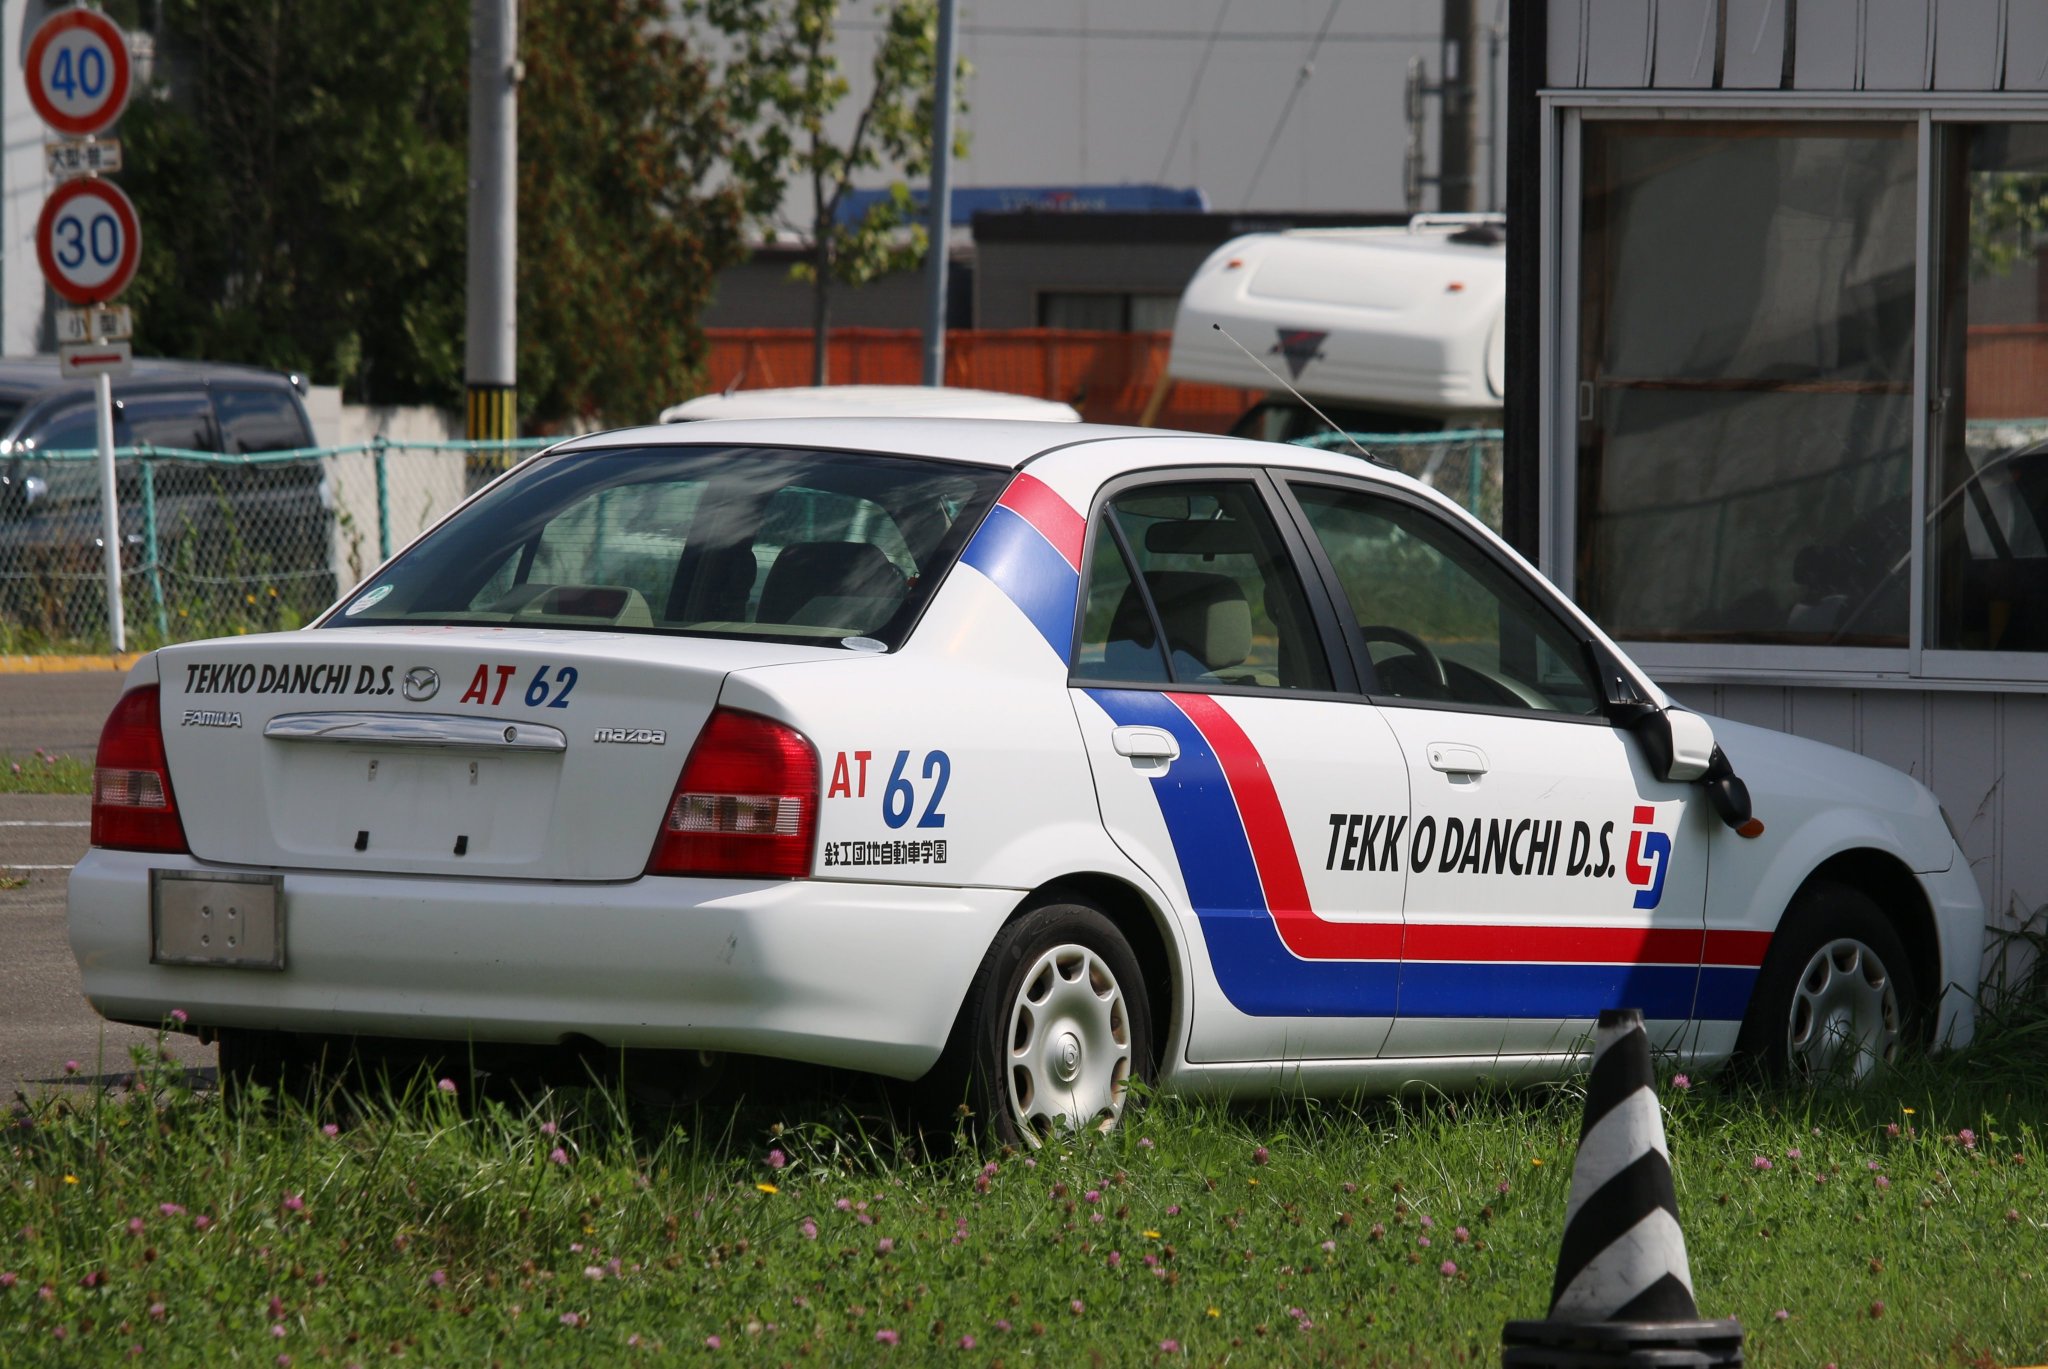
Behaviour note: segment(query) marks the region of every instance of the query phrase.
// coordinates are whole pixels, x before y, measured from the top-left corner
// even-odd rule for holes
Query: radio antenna
[[[1340,428],[1320,409],[1308,400],[1290,382],[1283,378],[1261,359],[1247,348],[1217,322],[1212,322],[1212,328],[1220,333],[1276,383],[1323,422],[1332,433],[1346,441],[1367,461],[1380,465],[1387,464],[1363,446],[1349,433]]]

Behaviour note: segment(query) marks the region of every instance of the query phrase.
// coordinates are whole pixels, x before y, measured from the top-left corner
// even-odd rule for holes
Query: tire
[[[311,1074],[293,1039],[283,1032],[236,1028],[221,1030],[218,1037],[218,1078],[221,1095],[230,1108],[241,1109],[251,1101],[250,1086],[261,1085],[274,1102],[288,1096],[304,1099],[310,1090]]]
[[[1773,940],[1738,1038],[1737,1053],[1772,1078],[1804,1083],[1837,1082],[1859,1087],[1896,1062],[1917,1037],[1921,1000],[1903,942],[1876,902],[1860,890],[1829,882],[1814,882],[1796,894]]]
[[[1102,911],[1082,903],[1052,903],[1028,911],[1002,928],[984,957],[955,1030],[954,1066],[966,1070],[964,1096],[983,1129],[1001,1143],[1035,1147],[1065,1131],[1113,1128],[1130,1104],[1129,1084],[1134,1080],[1149,1084],[1156,1074],[1149,997],[1138,961],[1125,937]]]

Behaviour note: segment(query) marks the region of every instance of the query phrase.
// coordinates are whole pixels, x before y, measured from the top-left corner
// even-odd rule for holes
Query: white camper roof
[[[1503,221],[1498,215],[1419,215],[1405,227],[1297,230],[1247,235],[1226,243],[1203,263],[1184,291],[1176,318],[1169,369],[1174,378],[1251,388],[1279,388],[1213,325],[1219,325],[1311,399],[1380,406],[1433,414],[1498,414],[1503,398],[1505,269]]]
[[[1069,404],[1034,397],[967,388],[883,385],[828,386],[746,390],[703,395],[665,409],[658,415],[662,424],[702,420],[813,417],[927,417],[1012,419],[1077,423],[1081,415]]]

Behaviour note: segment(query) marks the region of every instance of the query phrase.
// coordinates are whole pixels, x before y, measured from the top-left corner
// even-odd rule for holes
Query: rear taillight
[[[811,741],[790,727],[758,715],[722,708],[713,711],[691,750],[671,800],[649,862],[648,873],[786,878],[808,877],[812,865],[819,787],[819,762]]]
[[[160,719],[160,690],[156,684],[131,689],[119,699],[102,730],[96,755],[91,808],[91,844],[99,848],[186,853],[188,849],[170,780]]]

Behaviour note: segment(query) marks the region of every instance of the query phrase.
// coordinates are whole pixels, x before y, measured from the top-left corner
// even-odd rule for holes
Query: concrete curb
[[[147,652],[130,652],[119,654],[73,655],[0,655],[0,675],[38,673],[59,673],[98,670],[125,672]]]

